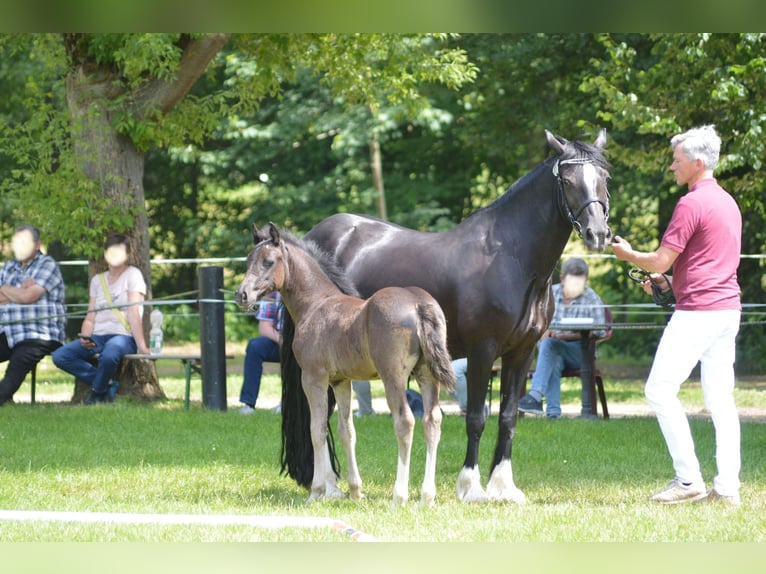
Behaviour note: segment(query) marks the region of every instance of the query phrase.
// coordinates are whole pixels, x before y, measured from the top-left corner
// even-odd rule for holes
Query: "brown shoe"
[[[707,492],[706,496],[698,502],[705,502],[720,503],[735,507],[741,507],[741,502],[739,493],[727,496],[719,494],[714,488]]]

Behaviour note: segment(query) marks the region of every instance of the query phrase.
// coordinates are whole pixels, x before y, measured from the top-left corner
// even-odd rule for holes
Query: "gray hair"
[[[721,138],[717,135],[714,125],[704,125],[704,126],[693,128],[683,133],[675,135],[670,141],[671,146],[674,150],[680,144],[683,151],[689,159],[694,160],[698,159],[702,160],[706,169],[713,170],[716,168],[718,162],[721,144]]]
[[[14,235],[20,232],[25,231],[29,231],[31,234],[34,242],[36,243],[40,241],[40,233],[39,229],[32,225],[28,224],[24,224],[17,227],[14,231]]]

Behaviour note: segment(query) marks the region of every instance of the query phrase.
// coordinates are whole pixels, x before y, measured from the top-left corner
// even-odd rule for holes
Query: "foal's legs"
[[[421,506],[431,506],[434,502],[436,494],[436,470],[437,450],[441,435],[442,412],[439,405],[439,383],[432,378],[426,368],[421,368],[418,373],[417,378],[423,399],[424,410],[423,423],[426,446],[426,458],[424,478],[421,489]]]
[[[344,495],[337,486],[337,479],[332,467],[327,442],[327,414],[328,408],[327,393],[328,383],[325,376],[313,376],[304,370],[302,376],[302,385],[309,404],[311,419],[310,423],[312,443],[314,454],[314,471],[310,494],[308,502],[312,502],[321,498],[339,498]]]
[[[398,444],[398,453],[397,474],[393,494],[393,505],[400,506],[405,504],[408,500],[409,474],[412,441],[414,432],[415,419],[407,402],[405,389],[407,375],[385,376],[379,372],[383,381],[388,405],[393,418],[395,432]]]
[[[355,452],[356,438],[351,406],[351,382],[350,380],[339,383],[333,387],[338,408],[338,432],[345,450],[347,460],[348,472],[348,481],[351,498],[356,499],[364,498],[362,491],[362,483],[357,463]]]

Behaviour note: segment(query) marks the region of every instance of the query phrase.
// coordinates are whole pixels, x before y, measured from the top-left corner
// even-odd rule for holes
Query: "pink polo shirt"
[[[675,308],[681,310],[741,310],[740,289],[737,279],[737,270],[740,260],[742,224],[741,213],[734,199],[712,178],[697,181],[677,203],[668,227],[662,239],[661,245],[680,254],[673,264],[673,289],[677,303]]]

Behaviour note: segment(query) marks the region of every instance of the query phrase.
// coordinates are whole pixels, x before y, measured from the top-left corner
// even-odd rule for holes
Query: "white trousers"
[[[740,312],[732,310],[718,311],[685,311],[677,310],[673,314],[662,335],[645,388],[645,397],[655,412],[673,462],[676,475],[681,481],[704,485],[688,421],[678,396],[681,384],[686,381],[697,362],[701,362],[701,383],[706,408],[710,413],[715,430],[717,474],[712,484],[718,493],[725,496],[737,494],[740,486],[739,476],[741,464],[740,451],[740,423],[733,395],[735,380],[734,371],[735,339],[739,329]]]

